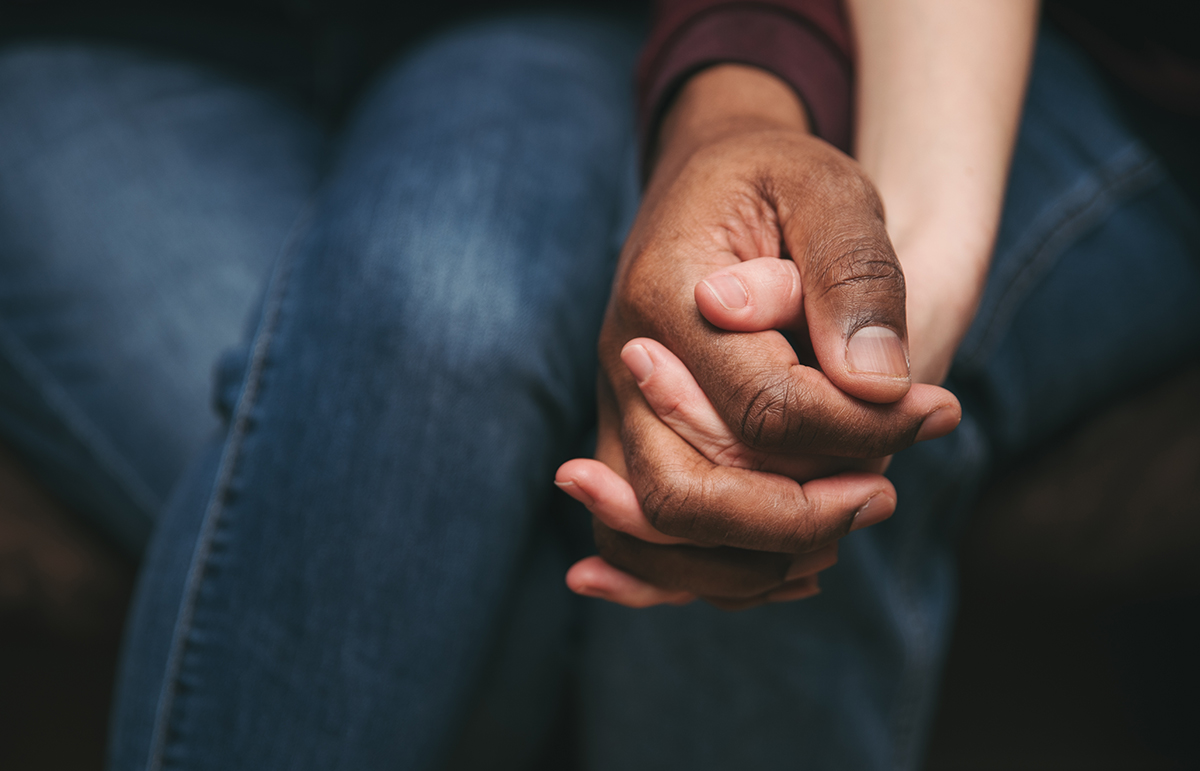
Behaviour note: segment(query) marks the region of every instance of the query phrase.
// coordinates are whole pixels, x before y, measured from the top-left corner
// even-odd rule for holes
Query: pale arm
[[[947,374],[952,356],[972,320],[981,294],[1000,217],[1006,181],[1028,74],[1039,9],[1036,0],[847,0],[856,40],[858,84],[855,154],[885,202],[888,231],[906,275],[908,299],[908,328],[913,382],[941,382]]]

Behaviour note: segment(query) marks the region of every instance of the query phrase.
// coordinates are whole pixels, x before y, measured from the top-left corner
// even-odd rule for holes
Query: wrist
[[[908,331],[912,377],[914,382],[941,384],[947,375],[955,353],[973,320],[982,297],[990,260],[990,242],[985,247],[963,235],[953,239],[948,228],[942,230],[936,238],[894,238],[893,242],[905,274]]]
[[[720,64],[701,71],[686,82],[664,115],[651,154],[652,177],[672,177],[695,152],[708,145],[745,133],[778,130],[810,134],[808,118],[803,104],[788,84],[764,70],[740,64]]]

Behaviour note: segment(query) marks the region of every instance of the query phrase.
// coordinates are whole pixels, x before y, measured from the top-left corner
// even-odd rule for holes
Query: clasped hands
[[[913,443],[943,436],[956,426],[962,413],[954,396],[937,386],[911,383],[909,372],[904,274],[887,235],[880,197],[854,161],[808,133],[753,119],[702,133],[701,141],[677,144],[660,157],[620,261],[600,340],[599,421],[595,459],[570,460],[559,469],[555,482],[591,510],[599,555],[576,563],[566,578],[572,590],[632,607],[686,603],[700,598],[726,610],[805,598],[818,592],[817,573],[836,562],[838,541],[850,531],[878,523],[893,514],[897,492],[882,473],[891,454]]]

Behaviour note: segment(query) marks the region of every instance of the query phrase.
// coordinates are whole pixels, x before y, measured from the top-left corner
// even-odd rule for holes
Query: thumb
[[[898,401],[911,387],[906,322],[906,291],[903,271],[887,235],[881,203],[872,185],[854,166],[845,166],[842,173],[831,173],[821,179],[818,190],[777,202],[785,243],[797,267],[803,289],[803,309],[813,350],[824,374],[842,391],[866,401],[884,403]]]
[[[757,332],[774,329],[809,335],[820,365],[831,381],[845,392],[868,401],[886,404],[902,398],[910,386],[904,319],[904,282],[897,263],[894,277],[886,275],[878,266],[853,266],[854,256],[834,258],[844,263],[835,267],[846,272],[814,291],[803,292],[800,270],[792,260],[769,257],[752,259],[716,271],[698,283],[694,290],[697,306],[704,318],[720,329],[735,332]],[[823,269],[819,278],[829,278],[828,271]]]
[[[706,320],[721,329],[737,332],[756,332],[774,329],[800,331],[805,323],[801,285],[799,270],[792,260],[773,257],[761,257],[738,263],[712,273],[696,285],[694,293],[698,308]]]

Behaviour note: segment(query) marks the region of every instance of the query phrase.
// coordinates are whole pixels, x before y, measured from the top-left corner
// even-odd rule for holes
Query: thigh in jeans
[[[899,494],[897,511],[888,522],[850,535],[842,543],[839,564],[822,575],[823,594],[810,600],[727,615],[702,604],[637,612],[595,602],[585,672],[586,748],[590,768],[607,769],[790,767],[821,769],[918,769],[953,613],[954,571],[950,534],[954,518],[968,510],[981,478],[996,461],[1011,458],[1123,391],[1195,358],[1200,341],[1200,267],[1196,213],[1121,120],[1099,77],[1074,46],[1048,32],[1040,42],[992,273],[981,310],[956,359],[949,384],[964,402],[964,422],[952,435],[899,453],[889,471]]]
[[[629,80],[637,39],[628,30],[588,21],[539,17],[488,22],[438,36],[385,70],[357,107],[341,137],[312,213],[274,276],[225,444],[168,510],[150,551],[133,617],[115,724],[112,765],[117,768],[433,768],[444,761],[475,700],[529,558],[536,520],[552,499],[554,469],[574,450],[594,419],[595,343],[616,255],[636,189]],[[551,649],[562,644],[568,595],[561,579],[564,565],[538,573],[544,597],[524,639]]]
[[[185,464],[220,423],[210,404],[212,368],[221,349],[236,343],[267,272],[315,182],[324,140],[313,122],[287,103],[201,66],[99,44],[46,42],[9,45],[0,51],[0,434],[59,496],[132,553],[141,553],[159,509]]]

